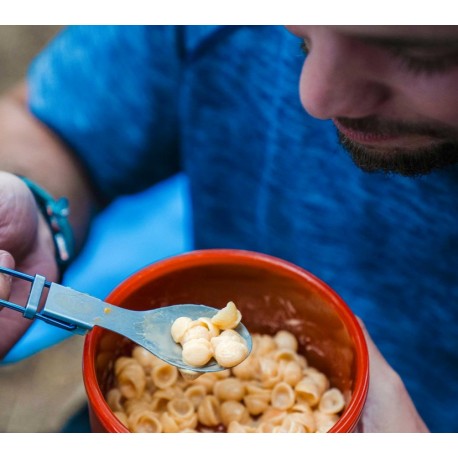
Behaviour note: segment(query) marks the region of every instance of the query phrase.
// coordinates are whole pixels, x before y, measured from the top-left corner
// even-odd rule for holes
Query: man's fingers
[[[361,420],[358,426],[358,432],[428,432],[428,429],[419,415],[400,377],[388,363],[374,343],[361,320],[358,319],[364,332],[369,354],[370,366],[370,379],[368,396]]]
[[[9,275],[0,273],[0,299],[8,299],[10,294],[12,277]],[[15,265],[14,259],[11,254],[3,250],[0,250],[0,266],[9,268],[14,269]]]

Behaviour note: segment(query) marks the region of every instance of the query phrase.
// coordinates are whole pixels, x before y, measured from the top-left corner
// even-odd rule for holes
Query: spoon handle
[[[47,316],[38,310],[44,288],[50,288],[51,282],[47,281],[43,276],[38,275],[33,276],[4,267],[0,267],[0,272],[7,275],[32,283],[27,303],[25,306],[8,301],[4,299],[0,299],[0,305],[11,309],[18,312],[22,313],[25,318],[32,319],[39,319],[54,326],[71,332],[75,332],[77,328],[76,325]]]
[[[23,314],[26,319],[39,319],[54,326],[67,330],[76,334],[84,335],[96,325],[106,328],[125,335],[131,334],[130,328],[133,322],[141,320],[139,313],[111,305],[87,294],[79,292],[56,283],[47,281],[44,276],[38,275],[33,276],[8,268],[0,267],[0,272],[31,283],[31,287],[26,305],[23,306],[0,298],[0,305],[7,307]],[[45,288],[50,289],[43,307],[40,311],[39,307]]]
[[[47,316],[73,324],[77,327],[76,333],[82,334],[86,333],[95,326],[99,326],[127,336],[132,335],[132,327],[138,322],[142,320],[142,313],[115,306],[89,295],[55,283],[51,283],[48,296],[42,312]]]

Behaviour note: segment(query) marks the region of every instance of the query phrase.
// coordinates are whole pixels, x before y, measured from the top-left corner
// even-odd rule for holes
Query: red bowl
[[[107,298],[107,302],[130,309],[143,310],[183,303],[200,303],[219,308],[224,307],[230,299],[234,301],[241,312],[243,322],[251,332],[272,334],[281,329],[289,330],[298,338],[299,352],[304,355],[309,363],[326,374],[332,386],[339,388],[347,399],[347,405],[339,420],[329,432],[352,432],[359,419],[366,399],[369,381],[368,354],[363,332],[354,314],[338,295],[326,284],[304,269],[278,258],[253,252],[238,250],[217,249],[190,252],[163,260],[146,267],[126,279]],[[126,428],[114,415],[107,404],[103,395],[110,387],[113,381],[112,371],[114,360],[126,352],[131,344],[123,337],[96,326],[86,337],[83,353],[83,378],[88,398],[91,427],[94,432],[129,432]]]

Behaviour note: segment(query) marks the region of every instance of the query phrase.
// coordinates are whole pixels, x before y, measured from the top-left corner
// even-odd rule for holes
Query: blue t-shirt
[[[330,284],[364,321],[373,338],[391,365],[400,373],[418,409],[432,431],[458,431],[458,168],[454,166],[418,179],[362,173],[338,145],[333,124],[310,118],[300,105],[297,85],[304,57],[299,50],[299,40],[280,27],[246,26],[222,27],[171,27],[85,26],[66,29],[34,62],[28,74],[30,107],[34,114],[56,132],[80,157],[99,192],[107,202],[120,195],[137,192],[181,170],[189,177],[196,248],[224,247],[254,250],[278,256],[302,266]]]

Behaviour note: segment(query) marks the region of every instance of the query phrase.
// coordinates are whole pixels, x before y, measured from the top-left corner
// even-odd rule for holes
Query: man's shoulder
[[[234,26],[194,26],[190,25],[177,30],[177,33],[183,34],[183,42],[188,56],[199,57],[211,52],[215,48],[224,45],[228,45],[231,49],[227,49],[228,55],[234,46],[243,48],[245,43],[255,42],[259,45],[260,52],[268,46],[278,46],[279,40],[284,39],[298,41],[282,26],[232,25]]]

